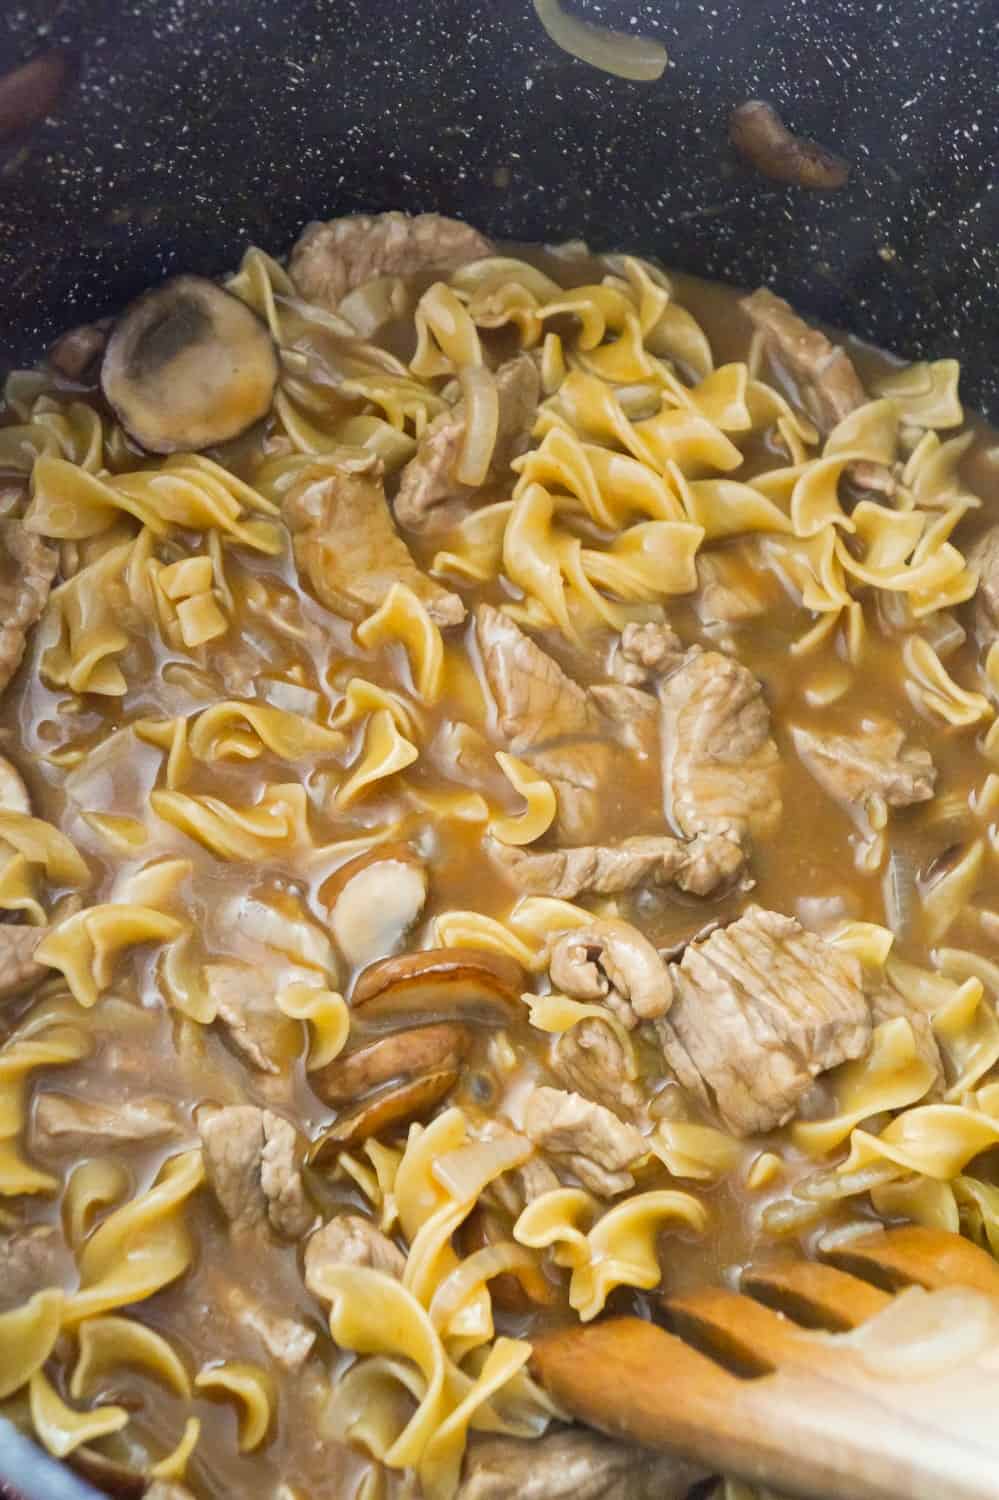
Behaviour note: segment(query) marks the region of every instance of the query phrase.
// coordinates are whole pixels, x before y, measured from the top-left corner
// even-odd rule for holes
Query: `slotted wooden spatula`
[[[635,1318],[618,1318],[543,1335],[534,1344],[533,1372],[565,1412],[612,1435],[675,1453],[703,1466],[812,1500],[999,1500],[999,1336],[974,1334],[991,1320],[964,1317],[951,1355],[931,1371],[903,1352],[872,1355],[824,1335],[855,1329],[888,1306],[897,1290],[907,1286],[968,1288],[993,1300],[999,1330],[999,1266],[989,1255],[957,1236],[913,1227],[865,1235],[831,1257],[836,1264],[793,1262],[744,1272],[741,1293],[715,1287],[662,1301],[669,1329]]]

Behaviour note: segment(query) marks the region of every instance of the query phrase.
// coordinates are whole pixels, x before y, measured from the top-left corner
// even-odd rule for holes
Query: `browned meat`
[[[476,614],[476,635],[488,687],[496,704],[499,730],[516,754],[558,741],[599,737],[606,726],[586,690],[567,676],[559,664],[528,637],[509,617],[490,605],[482,604]]]
[[[218,1299],[236,1323],[255,1338],[273,1359],[286,1369],[293,1371],[300,1369],[315,1344],[316,1333],[299,1320],[285,1316],[260,1299],[252,1289],[245,1289],[231,1280],[219,1277],[214,1282]]]
[[[861,814],[866,812],[872,799],[880,799],[889,806],[898,807],[928,800],[933,795],[936,779],[936,769],[929,753],[924,749],[907,744],[904,731],[887,721],[869,719],[858,734],[823,734],[801,727],[792,728],[792,737],[801,760],[818,783],[838,803]]]
[[[814,191],[830,191],[845,186],[849,176],[849,166],[841,157],[809,138],[792,133],[771,104],[761,100],[749,100],[733,109],[729,118],[729,138],[736,151],[752,166],[772,180]]]
[[[645,758],[655,760],[659,754],[659,719],[657,699],[642,688],[618,682],[593,685],[589,690],[592,699],[610,724],[614,725],[614,732],[622,745]]]
[[[322,1271],[329,1266],[355,1266],[371,1268],[401,1280],[405,1264],[405,1257],[400,1249],[370,1221],[356,1214],[342,1214],[331,1220],[308,1239],[304,1259],[304,1278],[306,1286],[312,1294],[322,1299]]]
[[[474,1437],[466,1452],[461,1482],[454,1500],[681,1500],[698,1480],[707,1476],[682,1460],[625,1443],[620,1443],[588,1430],[573,1427],[551,1431],[538,1439],[527,1440],[504,1436]]]
[[[627,623],[611,657],[611,675],[624,684],[637,687],[648,683],[672,665],[677,664],[685,649],[680,639],[668,624],[655,622],[639,623]]]
[[[617,777],[627,774],[624,758],[618,747],[604,740],[588,740],[575,744],[555,745],[528,752],[525,758],[551,783],[557,797],[557,815],[552,827],[553,836],[560,842],[577,845],[597,835],[602,816],[601,807],[607,788],[614,785]]]
[[[714,624],[734,625],[759,616],[766,611],[766,600],[751,584],[747,578],[741,560],[725,552],[702,552],[698,553],[696,560],[698,587],[694,605],[699,618],[705,625]]]
[[[641,836],[627,839],[616,845],[593,845],[543,851],[506,846],[487,838],[483,846],[516,887],[527,894],[548,895],[570,900],[583,893],[618,894],[645,884],[656,886],[676,885],[691,894],[706,895],[737,873],[745,863],[741,845],[725,835],[697,836],[689,842],[667,836]]]
[[[627,1191],[635,1185],[629,1168],[647,1152],[643,1137],[635,1127],[622,1121],[614,1112],[575,1093],[542,1086],[534,1089],[527,1102],[524,1114],[524,1133],[543,1151],[568,1167],[585,1187],[601,1197],[611,1197]]]
[[[43,613],[58,566],[58,553],[16,519],[0,522],[0,557],[4,561],[0,586],[0,693],[5,689],[21,662],[30,630]]]
[[[999,636],[999,523],[989,528],[976,542],[967,554],[967,566],[979,576],[978,588],[974,597],[974,628],[979,645],[984,650],[991,646]]]
[[[522,1166],[508,1170],[497,1179],[487,1191],[512,1218],[516,1218],[527,1204],[545,1193],[558,1189],[561,1185],[557,1176],[542,1156],[536,1155],[528,1159]]]
[[[414,531],[440,530],[458,522],[481,491],[458,482],[453,476],[465,440],[466,414],[464,401],[459,401],[453,408],[441,413],[428,427],[417,452],[404,469],[393,507],[398,522]],[[510,477],[510,463],[528,448],[541,391],[538,370],[530,355],[522,354],[502,365],[496,373],[499,419],[492,461],[483,490]]]
[[[831,343],[824,334],[801,319],[786,302],[765,288],[761,288],[740,302],[755,327],[763,332],[767,351],[773,361],[786,369],[808,412],[822,432],[827,432],[868,399],[863,386],[850,358],[843,349]]]
[[[266,973],[235,960],[205,965],[204,975],[210,995],[216,1006],[218,1019],[224,1025],[233,1044],[255,1069],[271,1074],[278,1074],[279,1037],[283,1020],[276,1004],[273,983]]]
[[[19,1306],[38,1290],[50,1287],[62,1287],[71,1283],[74,1269],[72,1256],[57,1228],[49,1224],[0,1233],[0,1310]]]
[[[577,1024],[559,1038],[552,1052],[552,1067],[567,1087],[589,1100],[602,1105],[636,1125],[646,1117],[645,1098],[640,1088],[628,1074],[628,1065],[620,1039],[612,1027],[592,1017]]]
[[[219,1202],[234,1228],[241,1231],[267,1225],[277,1233],[297,1240],[307,1231],[315,1217],[306,1196],[298,1165],[296,1132],[287,1121],[268,1110],[249,1105],[223,1107],[199,1121],[207,1175]]]
[[[679,964],[673,965],[674,1003],[668,1015],[655,1024],[667,1061],[682,1085],[719,1114],[725,1125],[739,1136],[769,1130],[789,1120],[814,1077],[844,1061],[861,1056],[870,1043],[871,1020],[858,961],[803,929],[795,919],[752,906],[740,919],[701,942],[689,943]]]
[[[676,828],[689,839],[698,834],[724,836],[737,843],[774,832],[781,816],[778,752],[770,734],[770,714],[759,682],[747,668],[728,656],[694,647],[688,652],[679,668],[660,681],[661,733],[666,804]]]
[[[290,492],[284,503],[284,517],[293,536],[294,554],[299,571],[306,576],[322,605],[355,621],[378,608],[395,582],[407,585],[441,627],[461,623],[466,609],[458,596],[449,592],[419,569],[394,526],[384,492],[380,464],[364,472],[339,471],[325,478],[305,480]]]
[[[601,1000],[631,1029],[641,1021],[658,1018],[668,1012],[672,999],[672,986],[668,970],[653,945],[637,928],[621,919],[595,919],[587,926],[569,931],[557,938],[552,945],[549,962],[550,977],[554,987],[579,1000]]]
[[[299,292],[305,298],[334,311],[346,293],[374,277],[385,275],[409,275],[432,270],[446,271],[493,254],[492,244],[476,230],[454,219],[430,213],[411,216],[395,211],[374,216],[356,215],[307,225],[290,253],[289,272]]]
[[[165,1098],[153,1096],[123,1098],[113,1104],[47,1091],[37,1095],[33,1108],[31,1137],[33,1146],[43,1151],[70,1150],[91,1153],[130,1143],[164,1140],[179,1134],[180,1126],[174,1106]]]
[[[37,962],[34,956],[37,948],[48,932],[48,927],[32,927],[6,923],[0,925],[0,1000],[22,993],[51,972],[47,966]]]

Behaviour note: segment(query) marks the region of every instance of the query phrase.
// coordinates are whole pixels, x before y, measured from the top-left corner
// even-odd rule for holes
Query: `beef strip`
[[[316,1341],[316,1332],[299,1320],[285,1315],[260,1299],[252,1289],[247,1289],[223,1277],[215,1277],[214,1284],[217,1298],[232,1320],[262,1345],[268,1355],[288,1371],[296,1371],[304,1364]]]
[[[979,576],[978,588],[974,596],[973,614],[975,635],[981,650],[986,651],[999,637],[999,523],[989,528],[974,544],[967,553],[967,567]]]
[[[647,1118],[646,1101],[641,1089],[629,1075],[628,1061],[619,1036],[609,1025],[595,1018],[587,1018],[559,1037],[552,1051],[551,1065],[558,1078],[571,1090],[591,1101],[612,1110],[622,1118],[638,1126]]]
[[[19,666],[24,654],[28,633],[43,613],[58,566],[58,553],[16,519],[0,522],[0,555],[5,554],[7,560],[0,585],[0,694],[4,691]]]
[[[51,1225],[38,1225],[0,1233],[0,1311],[21,1305],[39,1290],[51,1287],[63,1287],[71,1284],[74,1268],[73,1257],[58,1229]]]
[[[693,606],[703,625],[736,625],[757,617],[766,612],[767,602],[744,576],[742,559],[723,552],[701,552],[696,557],[698,587]]]
[[[42,940],[47,936],[49,929],[45,927],[19,925],[14,923],[2,923],[0,927],[0,1001],[22,993],[51,972],[48,966],[36,961],[35,953]]]
[[[275,1076],[280,1071],[276,1058],[279,1052],[279,1038],[284,1019],[276,1004],[273,981],[266,972],[236,961],[224,961],[204,966],[204,977],[219,1020],[223,1024],[232,1043],[254,1068]]]
[[[659,720],[657,700],[652,694],[639,687],[618,682],[593,685],[589,690],[592,699],[609,723],[613,725],[615,734],[623,746],[647,759],[654,760],[659,754]]]
[[[624,840],[615,845],[594,845],[539,851],[526,847],[506,846],[488,837],[482,843],[487,853],[518,889],[527,894],[546,895],[571,900],[584,893],[615,895],[642,885],[675,886],[692,894],[706,895],[737,874],[745,862],[742,847],[726,835],[697,836],[689,842],[667,836],[640,836]]]
[[[432,213],[411,216],[400,212],[388,212],[373,216],[353,215],[326,222],[313,221],[305,227],[289,256],[289,272],[301,296],[334,311],[348,291],[379,275],[408,276],[431,270],[449,271],[494,253],[491,243],[476,230],[459,221]]]
[[[719,836],[743,845],[749,836],[764,837],[774,832],[781,816],[778,749],[770,736],[770,716],[760,682],[740,663],[720,653],[692,647],[679,667],[660,680],[661,734],[666,805],[676,829],[689,839],[699,834]]]
[[[601,1197],[611,1197],[629,1190],[635,1185],[630,1168],[647,1150],[642,1135],[634,1126],[624,1122],[611,1110],[576,1093],[542,1086],[534,1089],[526,1104],[524,1114],[524,1132],[541,1150],[565,1164],[586,1188]]]
[[[316,1216],[308,1201],[296,1159],[297,1151],[296,1133],[292,1126],[274,1112],[249,1105],[223,1107],[199,1120],[207,1176],[221,1206],[236,1230],[243,1231],[267,1225],[279,1234],[294,1239],[302,1237]]]
[[[621,1443],[580,1427],[555,1428],[539,1438],[528,1440],[505,1436],[473,1437],[466,1451],[461,1481],[454,1500],[681,1500],[704,1473],[678,1458],[651,1452],[631,1443]]]
[[[396,518],[404,526],[415,531],[441,530],[458,523],[481,491],[511,478],[510,463],[528,448],[541,391],[538,369],[529,355],[521,354],[500,366],[495,376],[500,417],[489,472],[483,487],[463,485],[453,475],[465,441],[466,411],[463,399],[433,420],[422,438],[417,452],[404,469],[393,507]]]
[[[786,1123],[818,1074],[865,1053],[870,1041],[871,1019],[858,960],[805,930],[792,918],[753,906],[734,923],[687,947],[680,962],[671,966],[675,998],[669,1014],[654,1024],[667,1060],[680,1083],[707,1106],[716,1109],[724,1124],[739,1136],[765,1131]]]
[[[560,1180],[542,1156],[534,1155],[519,1167],[510,1169],[494,1181],[486,1192],[514,1219],[536,1198],[561,1187]]]
[[[45,1090],[37,1095],[34,1103],[31,1126],[31,1145],[44,1152],[71,1150],[92,1153],[132,1143],[162,1141],[178,1135],[181,1129],[175,1106],[167,1099],[152,1095],[120,1099],[113,1104]]]
[[[801,319],[786,302],[765,288],[761,288],[740,303],[756,329],[763,331],[766,350],[775,363],[786,368],[808,413],[822,432],[827,433],[868,398],[853,363],[843,349],[831,343],[824,334]]]
[[[578,1000],[601,1000],[628,1028],[666,1014],[672,1001],[672,985],[668,970],[653,945],[636,927],[622,920],[604,918],[566,932],[553,941],[549,959],[549,971],[553,987]]]
[[[792,738],[801,760],[820,786],[843,807],[861,814],[866,813],[871,799],[880,799],[889,806],[898,807],[928,800],[933,795],[936,779],[936,769],[929,753],[924,749],[909,745],[902,730],[887,720],[867,721],[858,734],[822,734],[800,726],[792,728]]]
[[[460,623],[466,614],[463,602],[419,569],[394,526],[385,496],[380,463],[362,472],[337,471],[320,479],[306,477],[284,500],[284,516],[293,537],[294,555],[299,572],[305,575],[321,603],[334,612],[358,621],[380,606],[394,583],[404,583],[419,598],[434,621],[443,627]]]
[[[309,1292],[323,1300],[322,1273],[328,1266],[352,1266],[370,1268],[401,1280],[405,1265],[405,1257],[400,1249],[370,1221],[357,1214],[342,1214],[331,1220],[311,1236],[306,1244],[304,1260],[304,1280]]]

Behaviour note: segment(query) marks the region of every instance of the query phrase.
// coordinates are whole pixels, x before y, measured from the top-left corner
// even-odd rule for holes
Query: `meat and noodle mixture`
[[[766,288],[749,295],[671,275],[637,257],[504,247],[447,218],[391,214],[308,225],[284,265],[253,248],[225,284],[179,276],[133,303],[116,322],[74,330],[6,387],[0,442],[2,576],[0,798],[0,1410],[110,1494],[322,1500],[680,1497],[711,1477],[570,1425],[531,1372],[532,1336],[617,1311],[656,1317],[664,1293],[737,1279],[746,1265],[824,1253],[883,1222],[945,1227],[999,1248],[999,900],[999,532],[987,515],[997,453],[961,410],[955,360],[909,365],[832,343]]]

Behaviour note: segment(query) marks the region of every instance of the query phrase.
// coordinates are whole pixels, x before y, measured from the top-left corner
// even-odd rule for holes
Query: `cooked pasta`
[[[884,1221],[960,1233],[999,1256],[999,906],[990,895],[999,840],[999,537],[989,512],[989,433],[964,417],[954,360],[903,366],[867,350],[839,350],[765,291],[744,300],[630,255],[594,256],[582,245],[507,253],[456,221],[390,214],[309,225],[285,263],[251,247],[224,287],[193,276],[169,281],[116,319],[99,378],[68,381],[51,365],[10,375],[0,410],[0,543],[9,607],[0,636],[0,1240],[0,1400],[6,1415],[83,1473],[112,1472],[123,1493],[461,1500],[492,1493],[482,1454],[517,1453],[543,1494],[565,1416],[529,1373],[537,1333],[625,1313],[656,1318],[663,1298],[792,1252],[817,1256]],[[149,361],[119,359],[153,307],[181,322],[152,397]],[[209,381],[194,408],[177,351]],[[583,1433],[578,1489],[597,1485]]]

